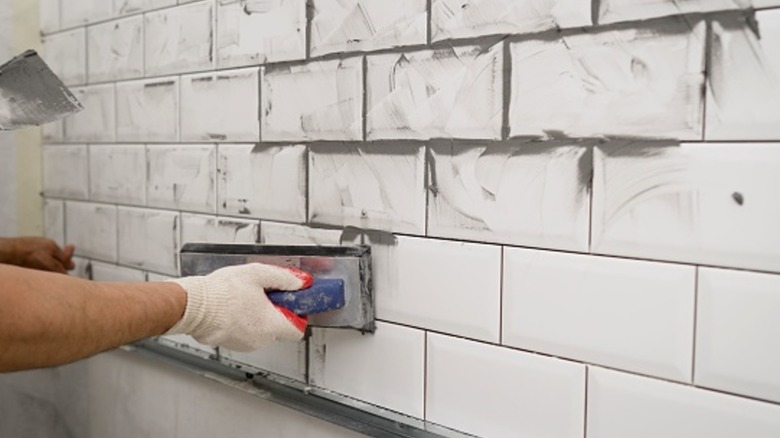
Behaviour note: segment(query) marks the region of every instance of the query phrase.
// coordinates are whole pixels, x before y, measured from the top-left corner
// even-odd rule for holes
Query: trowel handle
[[[325,312],[342,308],[345,304],[344,285],[344,280],[340,279],[331,279],[315,278],[310,287],[299,291],[271,291],[266,294],[271,302],[278,306],[283,307],[291,311],[297,315],[302,316]]]

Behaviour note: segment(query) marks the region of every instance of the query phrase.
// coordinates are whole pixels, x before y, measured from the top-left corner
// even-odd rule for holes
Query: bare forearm
[[[175,283],[107,283],[93,282],[65,276],[0,265],[0,372],[22,369],[57,365],[70,362],[147,337],[163,334],[182,317],[186,304],[186,295],[183,289]]]

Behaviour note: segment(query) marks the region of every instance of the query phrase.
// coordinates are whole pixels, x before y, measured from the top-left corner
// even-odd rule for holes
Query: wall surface
[[[374,336],[318,329],[308,341],[245,355],[221,350],[221,358],[270,371],[406,415],[479,436],[578,437],[777,437],[780,433],[780,201],[780,5],[779,0],[403,0],[198,0],[96,0],[73,2],[46,0],[40,5],[45,57],[85,104],[85,112],[46,128],[43,155],[46,234],[77,246],[81,274],[100,280],[155,280],[178,275],[176,252],[185,241],[224,241],[309,244],[368,243],[373,247],[378,329]],[[167,388],[197,381],[121,352],[91,361],[88,369],[121,388],[115,416],[91,417],[114,436],[184,426],[180,412],[244,398],[202,382],[197,398]],[[320,435],[323,425],[274,414],[275,408],[260,403],[244,414],[277,418],[278,436]],[[225,427],[241,417],[232,411],[205,410],[191,418]],[[150,408],[146,398],[158,393],[178,393],[159,410]],[[185,337],[160,340],[183,348],[208,349]],[[101,386],[90,386],[92,401],[107,397]]]

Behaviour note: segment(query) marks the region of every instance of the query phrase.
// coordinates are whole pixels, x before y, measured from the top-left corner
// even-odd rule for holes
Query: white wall
[[[49,0],[62,13],[43,19],[45,55],[88,108],[83,113],[47,130],[44,155],[47,232],[77,245],[80,262],[98,265],[101,279],[176,276],[176,250],[187,240],[373,244],[378,323],[376,336],[317,329],[308,344],[279,346],[252,355],[225,354],[235,359],[418,418],[477,435],[574,437],[775,436],[780,435],[780,330],[774,317],[780,309],[780,197],[780,1],[738,1],[600,0],[594,25],[589,0],[491,1],[433,0],[429,15],[425,0],[312,1],[312,21],[306,21],[305,1],[83,1],[76,4]],[[89,365],[115,381],[177,386],[195,380],[121,353]],[[121,435],[147,423],[164,428],[183,423],[150,411],[144,400],[93,387],[90,397],[124,396],[116,408],[138,421],[127,423],[109,415],[90,419]],[[177,412],[244,396],[204,386],[202,397],[180,399],[165,408]],[[290,423],[273,436],[298,436],[302,430]],[[221,425],[232,414],[201,415]],[[323,425],[301,426],[314,436]],[[754,18],[737,9],[757,7]]]
[[[16,187],[15,150],[12,133],[0,131],[0,205],[4,206],[0,210],[0,236],[16,235]],[[11,0],[0,0],[0,63],[4,62],[14,56],[12,40],[13,21]]]

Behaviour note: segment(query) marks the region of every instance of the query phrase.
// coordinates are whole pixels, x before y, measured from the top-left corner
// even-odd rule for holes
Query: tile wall
[[[278,345],[250,355],[221,350],[222,360],[280,374],[415,418],[478,436],[587,437],[780,437],[780,33],[779,0],[307,0],[83,0],[41,0],[44,57],[87,107],[81,114],[44,128],[43,160],[46,234],[77,246],[77,274],[98,280],[155,281],[179,275],[176,254],[183,243],[192,241],[372,245],[378,324],[375,336],[316,328],[307,343]],[[189,349],[215,351],[182,336],[159,341]],[[140,399],[134,415],[145,416]]]

